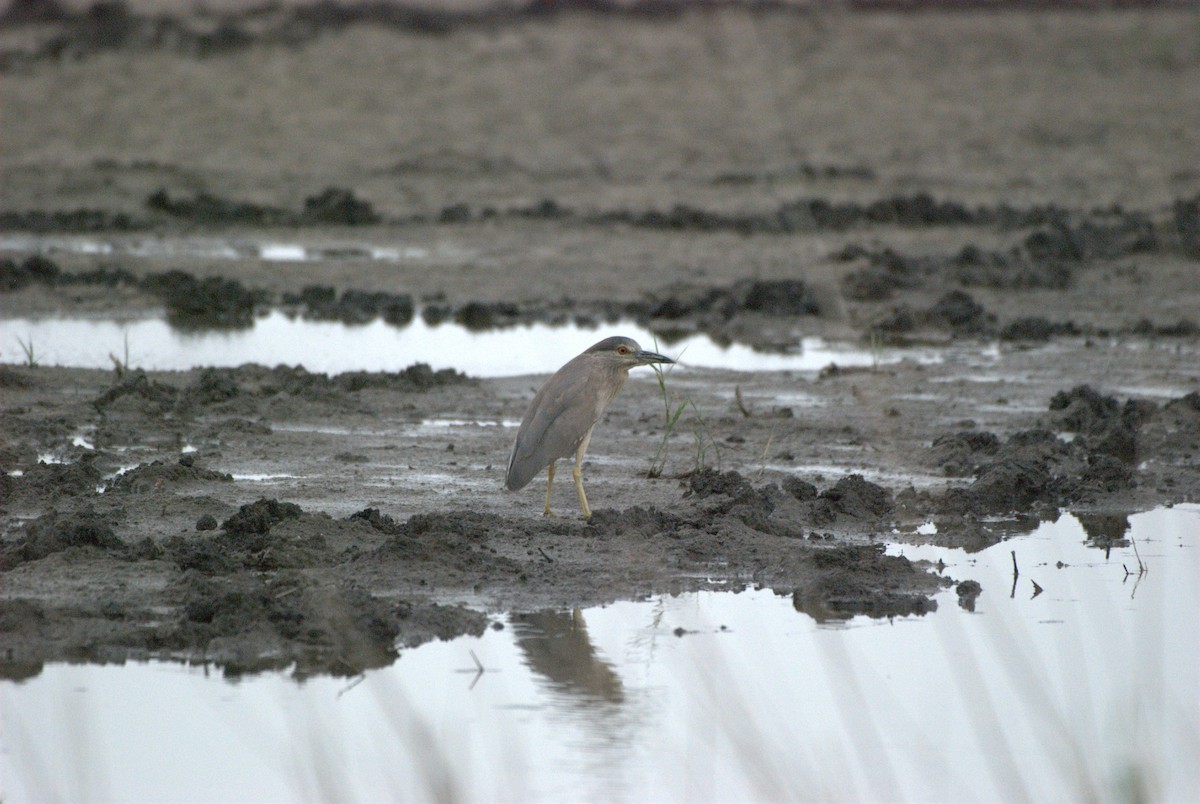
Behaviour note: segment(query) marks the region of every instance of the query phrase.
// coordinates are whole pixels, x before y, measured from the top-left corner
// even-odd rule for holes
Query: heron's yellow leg
[[[552,516],[550,502],[551,504],[551,492],[555,471],[555,467],[554,463],[551,463],[548,468],[548,479],[544,515],[545,516]]]
[[[592,515],[587,500],[582,480],[582,464],[591,436],[591,429],[589,429],[579,446],[576,452],[576,458],[572,473],[581,504],[584,519],[590,519]]]

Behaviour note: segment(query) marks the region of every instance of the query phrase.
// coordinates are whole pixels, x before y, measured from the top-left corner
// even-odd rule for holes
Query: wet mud
[[[404,647],[497,627],[496,613],[513,612],[515,624],[616,600],[702,589],[768,588],[819,622],[921,615],[948,600],[970,610],[987,588],[884,551],[885,543],[906,542],[979,550],[1073,510],[1098,551],[1122,544],[1131,512],[1200,498],[1200,185],[1188,93],[1200,63],[1183,33],[1193,16],[1100,14],[1088,19],[1033,11],[951,16],[941,46],[904,49],[893,34],[941,37],[911,15],[801,14],[795,8],[581,4],[478,11],[330,4],[201,15],[160,5],[12,3],[0,25],[0,60],[6,98],[5,196],[0,205],[0,315],[162,315],[177,329],[249,329],[266,310],[349,325],[455,322],[477,332],[537,322],[598,325],[630,318],[659,335],[663,352],[684,333],[782,351],[813,334],[864,346],[919,344],[937,355],[930,361],[766,374],[682,367],[665,384],[637,372],[597,427],[584,471],[594,518],[582,521],[570,482],[555,485],[555,517],[541,517],[544,486],[501,491],[514,426],[543,376],[479,379],[417,363],[402,371],[321,374],[297,365],[146,371],[115,356],[112,370],[51,367],[6,342],[0,374],[0,674],[27,678],[51,660],[117,662],[153,656],[218,665],[229,675],[270,669],[350,675],[391,663]],[[60,69],[95,95],[186,65],[166,94],[197,97],[262,60],[296,69],[378,55],[387,68],[330,69],[284,91],[265,79],[238,90],[284,124],[268,154],[259,132],[224,131],[194,150],[168,111],[152,121],[162,135],[129,145],[130,120],[94,130],[53,110],[76,108],[65,79],[46,107],[46,76]],[[404,119],[431,121],[393,143],[366,102],[338,117],[335,137],[292,124],[320,119],[329,99],[388,83],[398,63],[425,71],[401,83],[412,98],[462,92],[472,103],[437,103]],[[944,91],[989,112],[976,119],[910,120],[875,55],[884,51],[936,83],[928,52],[963,62],[960,41],[980,44]],[[561,93],[553,109],[521,91],[529,74],[561,73],[610,120],[669,120],[639,147],[585,124],[529,134],[528,120],[558,121],[575,96]],[[1047,128],[1064,95],[1032,96],[1033,116],[1012,124],[1010,70],[1053,76],[1106,99],[1080,107],[1078,125]],[[779,29],[790,33],[771,68],[718,91],[667,60],[664,36],[706,69],[741,64]],[[629,66],[662,57],[655,75],[602,87],[584,81],[579,53]],[[849,114],[810,88],[807,70],[845,78],[872,100]],[[222,257],[106,246],[199,240],[230,246]],[[655,97],[662,80],[700,116],[699,123]],[[470,111],[496,95],[517,106],[477,122]],[[502,91],[477,84],[479,55],[494,60]],[[266,259],[264,243],[302,245],[306,259]],[[907,128],[884,143],[862,138],[893,125]],[[804,114],[792,120],[786,93],[804,98]],[[246,110],[222,107],[212,113],[237,121]]]

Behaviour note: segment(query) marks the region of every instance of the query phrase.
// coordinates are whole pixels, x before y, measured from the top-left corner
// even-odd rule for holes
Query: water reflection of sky
[[[1198,782],[1198,555],[1200,505],[1132,515],[1127,533],[1107,522],[1089,531],[1072,515],[974,554],[925,546],[892,546],[890,552],[944,561],[949,576],[980,581],[983,591],[972,613],[959,607],[953,590],[939,595],[939,609],[928,616],[822,625],[794,609],[790,596],[758,591],[661,596],[603,607],[505,618],[505,629],[404,651],[397,664],[354,681],[317,678],[297,683],[277,674],[224,682],[216,671],[157,663],[110,667],[55,664],[27,682],[0,684],[4,723],[0,768],[3,799],[251,801],[310,799],[412,800],[447,793],[469,801],[522,800],[1087,800],[1147,797],[1152,800],[1197,800]],[[1089,533],[1111,545],[1107,551],[1087,544]],[[1021,572],[1013,587],[1012,552]],[[1149,572],[1136,576],[1139,555]]]
[[[620,333],[635,338],[645,348],[654,348],[655,336],[649,331],[628,321],[592,329],[575,326],[524,325],[479,333],[449,322],[432,327],[418,316],[408,327],[395,327],[380,319],[364,325],[309,321],[276,311],[257,319],[252,329],[228,331],[181,331],[158,318],[117,321],[78,318],[12,319],[0,321],[0,360],[17,364],[26,360],[21,344],[32,344],[40,364],[111,369],[110,353],[125,361],[127,345],[129,365],[150,370],[183,370],[198,366],[235,366],[245,363],[303,365],[310,371],[333,373],[353,370],[396,371],[420,361],[437,368],[451,367],[478,377],[549,373],[603,337]],[[683,366],[761,371],[786,370],[817,371],[832,363],[847,367],[893,362],[906,358],[924,362],[941,361],[933,349],[869,349],[829,344],[818,338],[803,338],[792,354],[762,353],[743,345],[720,346],[702,334],[668,344],[660,342],[659,350],[681,359]]]

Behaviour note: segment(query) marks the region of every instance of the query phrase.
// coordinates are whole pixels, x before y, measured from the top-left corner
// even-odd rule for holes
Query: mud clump
[[[147,197],[145,204],[150,210],[201,224],[223,224],[263,226],[272,225],[284,225],[295,222],[295,217],[284,209],[243,202],[230,201],[202,192],[189,199],[173,199],[165,188],[161,188]]]
[[[958,605],[963,609],[967,611],[975,611],[976,600],[982,592],[982,586],[977,581],[971,580],[958,582],[955,589],[958,600]]]
[[[981,335],[990,331],[994,316],[989,316],[982,305],[977,302],[968,294],[962,291],[951,291],[938,300],[929,311],[930,318],[945,325],[956,335]]]
[[[58,497],[77,497],[95,494],[103,482],[103,474],[95,465],[96,453],[84,452],[78,460],[61,463],[49,463],[39,462],[30,468],[21,476],[5,476],[4,480],[9,490],[8,500],[17,498],[28,500],[48,500]]]
[[[1200,196],[1190,199],[1180,199],[1175,202],[1173,210],[1176,231],[1179,238],[1181,249],[1186,256],[1192,259],[1200,260]]]
[[[1138,428],[1138,443],[1139,451],[1162,460],[1185,464],[1193,463],[1200,452],[1200,392],[1193,392],[1182,397],[1173,399],[1154,411],[1152,415],[1140,421]]]
[[[331,376],[308,371],[301,366],[292,367],[280,366],[269,369],[261,366],[249,365],[233,368],[206,369],[196,381],[183,390],[182,401],[190,405],[219,405],[242,397],[269,398],[285,393],[295,397],[318,401],[369,389],[382,389],[403,392],[420,392],[439,387],[471,382],[467,375],[452,369],[433,370],[428,364],[416,363],[398,372],[376,372],[354,371]]]
[[[818,623],[845,620],[862,613],[875,618],[926,614],[938,608],[935,600],[912,590],[923,579],[924,572],[903,557],[885,555],[882,545],[854,546],[843,545],[829,548],[813,548],[808,553],[809,559],[819,571],[812,580],[794,589],[792,595],[794,609],[811,615]]]
[[[311,224],[367,225],[379,223],[382,219],[374,210],[372,205],[355,197],[352,191],[342,188],[329,187],[319,194],[306,198],[301,218],[302,223]]]
[[[795,537],[802,535],[804,524],[828,525],[836,521],[864,524],[877,521],[893,510],[894,502],[891,492],[854,474],[843,478],[826,490],[818,492],[815,486],[797,478],[786,478],[782,489],[773,483],[757,489],[737,471],[719,472],[709,467],[690,474],[685,495],[703,499],[716,495],[725,499],[707,513],[730,514],[755,530],[780,536]],[[799,503],[784,518],[773,516],[780,501],[789,497]]]
[[[223,328],[244,328],[252,325],[256,308],[271,302],[270,295],[264,291],[248,289],[238,281],[218,277],[198,278],[183,271],[173,270],[139,277],[125,269],[104,267],[82,272],[67,272],[45,257],[33,256],[18,264],[10,259],[0,260],[0,292],[13,292],[34,284],[56,287],[82,286],[131,287],[160,299],[167,309],[169,324],[184,329]]]
[[[345,290],[339,298],[334,288],[326,286],[310,285],[305,287],[298,293],[285,293],[282,298],[283,305],[293,307],[303,307],[303,317],[314,320],[335,320],[350,324],[367,323],[381,317],[390,325],[402,327],[408,325],[414,319],[415,307],[413,297],[409,294],[399,294]]]
[[[53,284],[58,280],[61,274],[61,270],[57,264],[39,255],[29,257],[20,263],[10,258],[0,259],[0,291],[9,292],[19,290],[31,284]]]
[[[978,337],[991,335],[994,331],[996,317],[990,313],[968,293],[956,289],[945,294],[927,310],[915,310],[907,305],[899,305],[888,315],[877,321],[872,327],[875,332],[890,335],[901,335],[927,328],[948,330],[956,337]]]
[[[142,283],[143,289],[160,297],[167,308],[168,320],[173,326],[184,329],[215,328],[233,329],[253,326],[255,309],[269,300],[264,292],[248,290],[239,281],[215,277],[200,279],[181,271],[169,271],[146,278]]]
[[[839,480],[833,487],[821,493],[818,499],[827,505],[828,509],[836,515],[841,515],[855,519],[874,519],[889,513],[893,507],[892,495],[887,489],[865,480],[861,475],[853,474]]]
[[[132,232],[150,229],[149,222],[135,218],[127,213],[81,208],[70,210],[46,210],[0,211],[0,231],[17,231],[38,234],[67,233]],[[0,63],[0,73],[4,69]]]
[[[465,511],[434,514],[418,514],[400,523],[389,522],[387,518],[373,518],[368,512],[362,516],[375,528],[389,534],[389,538],[375,551],[374,556],[390,560],[399,559],[405,562],[417,562],[431,572],[440,574],[446,572],[459,577],[470,576],[485,581],[499,575],[511,578],[525,575],[526,570],[520,563],[498,555],[490,543],[492,533],[513,532],[531,535],[539,530],[535,526],[509,522],[496,515]]]
[[[291,666],[299,679],[316,674],[348,676],[393,663],[397,656],[396,644],[415,645],[433,638],[448,638],[465,633],[480,635],[487,624],[485,615],[463,609],[376,597],[352,583],[318,583],[292,572],[271,576],[242,572],[215,578],[189,574],[181,582],[179,592],[184,601],[178,625],[166,642],[182,648],[202,648],[209,659],[223,665],[227,676]]]
[[[244,505],[232,516],[221,525],[222,530],[229,536],[242,536],[268,533],[272,526],[286,519],[299,517],[303,512],[299,505],[291,503],[282,503],[277,500],[264,498],[254,503]]]
[[[688,494],[692,494],[701,499],[717,494],[737,498],[752,493],[753,489],[749,481],[736,471],[721,472],[710,467],[705,467],[692,473],[688,478]]]
[[[974,475],[981,465],[997,453],[1000,447],[1000,440],[993,432],[963,431],[956,433],[940,436],[933,442],[929,452],[930,460],[942,469],[947,476],[961,477]]]
[[[156,415],[161,415],[173,409],[179,396],[178,390],[171,386],[150,379],[143,369],[136,369],[130,372],[117,375],[116,382],[92,401],[92,405],[99,412],[103,413],[120,401],[132,398],[144,412]]]
[[[340,562],[339,556],[329,548],[323,532],[331,521],[325,516],[305,513],[297,504],[262,499],[245,505],[222,523],[219,531],[197,525],[197,531],[204,535],[174,536],[165,540],[162,545],[167,556],[183,571],[194,571],[206,575],[224,575],[241,571],[273,571],[292,568],[330,567]],[[295,523],[295,527],[287,528],[284,523]]]
[[[352,191],[341,188],[330,187],[318,194],[307,198],[301,212],[295,212],[282,208],[224,199],[203,192],[186,199],[172,198],[166,188],[161,188],[147,197],[145,204],[150,210],[194,223],[208,225],[291,226],[304,225],[369,225],[378,223],[382,220],[369,203],[356,198]]]
[[[986,250],[971,244],[952,255],[904,255],[890,249],[872,251],[860,246],[850,245],[834,257],[843,261],[865,260],[867,265],[843,276],[843,291],[847,298],[862,301],[886,300],[900,290],[922,288],[936,283],[955,282],[965,287],[981,287],[997,289],[1065,289],[1071,285],[1076,271],[1084,269],[1092,261],[1160,251],[1163,247],[1148,216],[1115,208],[1081,215],[1073,222],[1065,212],[1053,213],[1043,225],[1007,251]]]
[[[11,544],[5,546],[0,554],[0,569],[7,571],[20,563],[37,560],[53,554],[75,548],[92,547],[111,552],[124,553],[126,545],[115,533],[106,516],[90,509],[64,514],[52,509],[26,525],[24,535]]]
[[[1072,322],[1053,322],[1041,317],[1022,317],[1011,321],[1003,327],[999,333],[999,339],[1006,341],[1047,341],[1054,337],[1065,336],[1079,336],[1083,332]]]
[[[820,315],[823,311],[818,294],[810,284],[798,279],[779,280],[741,280],[727,287],[711,287],[688,285],[677,286],[662,294],[650,294],[646,300],[627,304],[621,312],[648,326],[656,321],[677,321],[692,319],[696,327],[712,331],[720,331],[724,324],[740,314],[782,317]]]
[[[109,486],[109,491],[116,493],[134,494],[150,492],[169,484],[177,484],[195,482],[232,482],[233,477],[229,474],[194,466],[193,456],[187,455],[180,459],[177,463],[171,464],[156,460],[148,464],[142,464],[135,468],[116,477]]]
[[[821,310],[820,305],[809,286],[800,280],[747,280],[733,285],[730,292],[732,310],[743,309],[747,311],[779,316],[820,315]]]
[[[938,438],[929,451],[933,462],[952,476],[976,475],[970,487],[949,490],[940,502],[941,511],[952,514],[1019,512],[1060,507],[1101,494],[1113,494],[1137,485],[1138,477],[1135,466],[1143,452],[1171,454],[1164,431],[1190,442],[1200,448],[1200,411],[1180,422],[1171,422],[1173,409],[1187,409],[1186,396],[1161,408],[1151,402],[1131,399],[1122,404],[1114,397],[1104,395],[1089,386],[1083,385],[1055,394],[1048,405],[1053,421],[1076,436],[1069,442],[1044,429],[1018,431],[1001,446],[993,434],[960,433]]]
[[[482,331],[494,328],[513,325],[522,321],[522,314],[520,309],[517,305],[506,302],[487,303],[475,301],[466,304],[458,308],[454,314],[455,321],[471,331]]]
[[[1049,407],[1052,412],[1056,412],[1063,426],[1081,435],[1090,449],[1128,463],[1135,461],[1137,457],[1137,427],[1144,419],[1153,414],[1155,407],[1152,403],[1129,400],[1123,409],[1115,397],[1103,396],[1088,385],[1081,385],[1069,391],[1060,392],[1051,399]]]

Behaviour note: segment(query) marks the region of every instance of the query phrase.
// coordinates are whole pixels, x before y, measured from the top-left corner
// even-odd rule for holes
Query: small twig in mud
[[[1031,580],[1033,588],[1033,593],[1030,599],[1035,598],[1041,594],[1045,590],[1036,582]]]
[[[760,481],[765,472],[766,466],[767,453],[772,442],[775,430],[774,424],[765,443],[760,458],[760,468],[757,477]]]
[[[753,415],[746,405],[743,396],[742,390],[740,384],[735,386],[735,399],[739,410],[743,416],[748,418]]]
[[[539,554],[549,563],[553,563],[553,559],[547,554],[545,552],[540,546],[538,549]]]
[[[1141,558],[1135,540],[1130,533],[1130,542],[1134,552],[1138,565],[1138,573],[1139,577],[1149,571],[1148,568]]]
[[[1012,557],[1013,569],[1013,576],[1012,587],[1010,593],[1010,599],[1015,598],[1015,592],[1017,583],[1019,576],[1019,571],[1015,551],[1010,551]]]
[[[687,400],[700,427],[693,432],[697,440],[697,465],[693,468],[697,471],[702,468],[703,460],[706,450],[702,448],[702,437],[706,435],[716,454],[716,469],[720,472],[722,461],[720,447],[705,420],[699,411],[693,400],[689,396]]]
[[[128,373],[130,368],[129,361],[129,346],[128,331],[124,335],[124,354],[123,359],[119,358],[113,353],[109,352],[109,359],[113,362],[118,379],[122,378]]]

